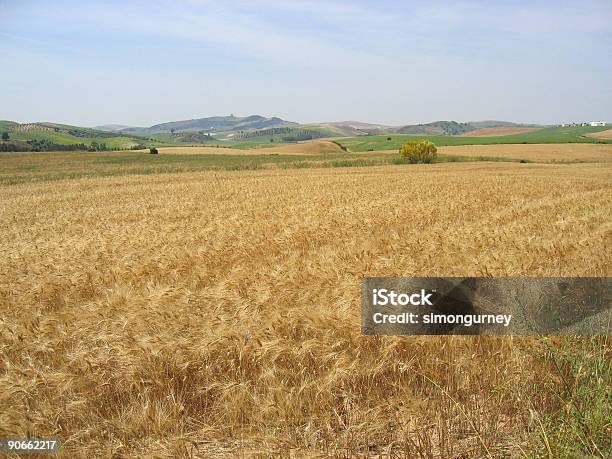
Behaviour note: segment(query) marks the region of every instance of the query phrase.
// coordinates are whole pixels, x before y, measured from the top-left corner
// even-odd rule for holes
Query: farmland
[[[612,143],[610,139],[597,139],[586,135],[610,129],[606,126],[594,127],[561,127],[545,128],[519,134],[498,136],[472,137],[468,134],[460,136],[427,136],[405,135],[381,135],[353,137],[338,139],[340,143],[355,152],[374,150],[383,150],[398,149],[401,145],[409,140],[427,139],[440,146],[479,145],[510,144],[544,144],[567,143],[593,143],[597,142]]]
[[[389,158],[391,153],[285,152],[250,154],[188,153],[180,149],[154,155],[138,152],[2,154],[0,192],[0,257],[0,436],[44,435],[61,437],[65,456],[285,456],[325,454],[346,457],[396,453],[402,457],[599,456],[609,449],[610,346],[606,338],[365,337],[359,329],[360,278],[369,276],[610,276],[612,166],[609,145],[574,145],[549,151],[543,146],[500,146],[499,162],[475,161],[475,157],[495,156],[494,147],[484,145],[476,154],[468,147],[442,147],[442,156],[468,159],[427,165],[374,165],[370,167],[319,167],[326,162]],[[516,159],[530,156],[534,163],[520,164]]]
[[[612,140],[612,129],[607,129],[603,131],[592,132],[594,133],[586,134],[590,137],[601,139]]]
[[[116,134],[99,130],[74,126],[52,123],[35,123],[21,127],[16,123],[5,121],[0,121],[0,131],[8,131],[12,140],[23,141],[42,141],[49,142],[60,145],[70,145],[81,144],[90,145],[94,142],[103,143],[110,149],[116,149],[129,148],[132,146],[146,141],[152,145],[162,145],[163,143],[157,140],[147,139],[125,134]]]
[[[334,132],[325,128],[313,126],[287,126],[263,129],[213,132],[204,131],[158,131],[154,128],[146,129],[130,128],[120,131],[111,131],[54,123],[33,123],[21,125],[15,122],[0,120],[0,132],[7,132],[11,140],[23,142],[34,141],[52,143],[57,147],[50,150],[61,150],[56,146],[83,145],[90,146],[93,142],[104,143],[106,149],[110,150],[129,149],[137,145],[160,146],[220,145],[233,148],[246,149],[263,146],[293,143],[301,141],[334,136]],[[169,122],[170,126],[177,124]]]
[[[12,184],[94,177],[103,177],[205,171],[314,168],[328,168],[389,165],[399,163],[397,151],[359,152],[345,152],[338,145],[328,141],[316,141],[306,143],[251,149],[205,147],[162,147],[159,155],[151,155],[146,151],[112,152],[4,153],[0,153],[2,164],[0,171],[0,184]],[[557,145],[482,145],[439,148],[438,162],[520,162],[567,163],[610,162],[612,158],[612,145],[592,144],[563,144]]]
[[[497,127],[495,128],[483,128],[468,132],[460,135],[471,137],[492,137],[508,135],[513,135],[527,133],[535,131],[542,128],[526,127]]]
[[[556,163],[585,162],[612,162],[612,144],[607,145],[599,144],[581,144],[534,144],[530,145],[520,144],[485,145],[443,146],[438,149],[439,155],[448,160],[452,158],[459,157],[466,159],[479,159],[484,158],[510,161],[515,160],[521,160],[537,162]],[[389,154],[395,154],[395,151],[390,151]]]
[[[0,142],[0,151],[28,151],[27,141],[35,151],[69,151],[77,148],[97,150],[123,150],[139,147],[204,146],[245,150],[282,146],[315,139],[333,140],[354,153],[370,151],[396,150],[407,141],[417,139],[427,139],[440,146],[520,144],[612,143],[606,127],[561,127],[539,128],[520,126],[473,129],[480,123],[473,125],[451,122],[441,122],[397,128],[357,123],[355,127],[342,124],[300,125],[279,120],[281,127],[245,130],[213,131],[211,135],[208,131],[158,131],[163,127],[167,129],[174,125],[188,127],[197,121],[200,125],[212,119],[226,124],[243,118],[227,117],[169,123],[144,129],[132,128],[114,132],[55,123],[34,123],[21,125],[10,121],[0,121],[0,131],[5,132],[10,136],[10,142]],[[337,137],[347,130],[351,132],[367,132],[381,135],[360,135],[353,137]],[[452,132],[458,135],[422,135],[431,131],[436,132]]]

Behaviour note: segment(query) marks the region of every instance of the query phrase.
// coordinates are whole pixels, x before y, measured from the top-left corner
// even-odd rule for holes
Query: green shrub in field
[[[437,147],[431,142],[427,140],[422,140],[420,141],[409,141],[402,146],[399,151],[401,159],[410,163],[416,164],[417,163],[432,163],[437,156]]]
[[[106,151],[108,150],[106,143],[100,142],[102,143],[95,142],[97,141],[92,141],[90,145],[86,148],[89,152]]]
[[[152,146],[149,150],[149,153],[152,154],[158,154],[158,152],[157,148],[153,147]]]

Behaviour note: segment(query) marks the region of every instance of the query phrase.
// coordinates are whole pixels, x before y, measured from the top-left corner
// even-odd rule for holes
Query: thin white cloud
[[[54,111],[66,110],[65,121],[77,122],[73,117],[90,117],[89,124],[119,121],[128,124],[144,124],[175,118],[234,112],[275,114],[299,121],[358,118],[367,121],[397,124],[447,118],[462,120],[489,118],[545,122],[592,113],[595,118],[605,117],[612,103],[608,74],[612,72],[611,63],[601,57],[610,53],[612,13],[608,2],[587,2],[580,5],[519,2],[388,2],[295,0],[287,2],[263,0],[225,2],[188,0],[181,2],[162,0],[147,2],[26,2],[24,7],[11,6],[11,21],[0,23],[2,57],[11,56],[12,73],[0,73],[0,84],[15,90],[1,108],[6,112],[43,113],[48,120]],[[31,76],[42,68],[51,78]],[[89,107],[78,106],[86,96]],[[62,108],[52,101],[66,99]],[[120,103],[130,104],[127,113]],[[163,115],[156,107],[165,107]]]

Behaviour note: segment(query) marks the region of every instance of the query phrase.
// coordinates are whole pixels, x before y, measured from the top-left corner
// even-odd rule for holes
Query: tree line
[[[106,144],[102,142],[93,142],[89,145],[83,143],[71,144],[57,144],[45,139],[41,140],[15,141],[9,141],[9,139],[5,139],[3,134],[3,142],[0,143],[0,151],[5,152],[21,152],[66,151],[84,151],[84,150],[92,152],[97,151],[106,151],[110,150]]]

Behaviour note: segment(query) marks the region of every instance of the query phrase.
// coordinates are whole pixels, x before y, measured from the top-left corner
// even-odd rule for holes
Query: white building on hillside
[[[592,121],[589,125],[594,127],[597,126],[606,126],[606,123],[602,121]]]

